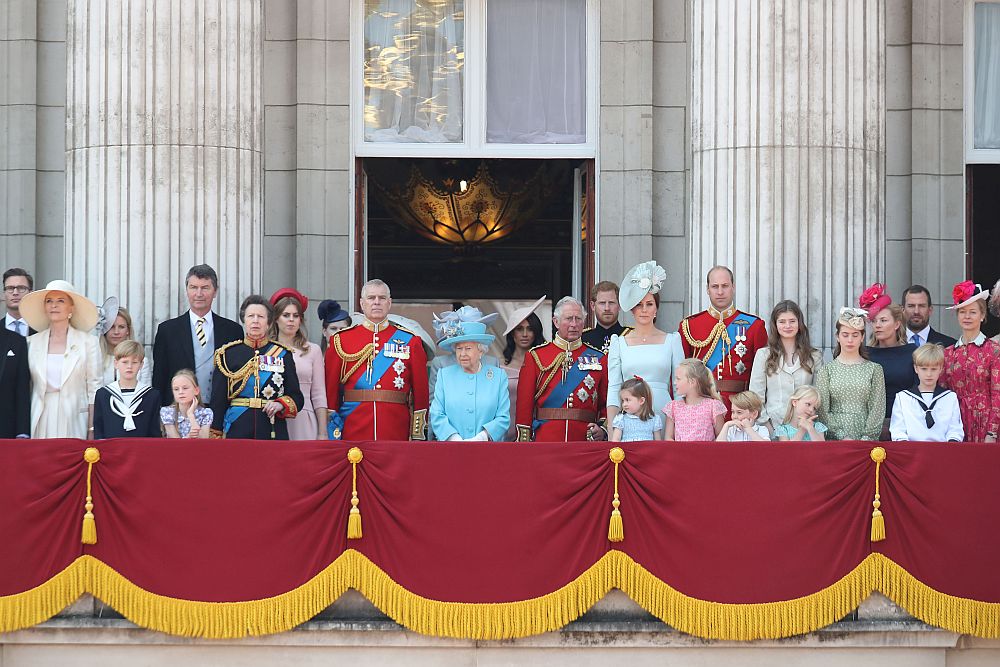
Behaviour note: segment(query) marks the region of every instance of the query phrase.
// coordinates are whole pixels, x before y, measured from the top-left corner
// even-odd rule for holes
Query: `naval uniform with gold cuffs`
[[[303,398],[299,385],[292,352],[281,344],[270,340],[253,340],[249,338],[227,344],[216,351],[211,407],[213,411],[212,436],[230,439],[289,439],[285,420],[296,417],[303,404]],[[282,408],[272,420],[262,409],[271,400],[281,404]]]
[[[335,333],[326,354],[325,367],[331,438],[349,440],[426,440],[429,397],[426,353],[420,338],[415,333],[394,324],[387,319],[377,324],[365,319],[361,323]]]
[[[517,442],[533,441],[565,442],[587,440],[588,423],[600,423],[605,418],[608,377],[606,357],[601,351],[584,344],[581,340],[567,341],[557,335],[553,341],[533,348],[528,352],[519,374],[516,416]]]

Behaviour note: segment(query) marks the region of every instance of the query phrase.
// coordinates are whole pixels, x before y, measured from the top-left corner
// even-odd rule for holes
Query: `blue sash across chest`
[[[266,385],[273,375],[273,371],[267,370],[260,370],[261,356],[255,355],[255,359],[258,366],[257,376],[260,380],[255,382],[248,380],[238,395],[230,398],[254,398],[259,397],[259,390]],[[249,408],[244,406],[229,406],[224,416],[223,432],[227,434],[232,424]],[[288,350],[277,345],[272,345],[263,356],[282,359]]]
[[[740,312],[726,328],[727,334],[730,341],[735,341],[742,326],[744,334],[756,322],[758,318],[752,315]],[[715,347],[710,356],[704,361],[709,370],[712,370],[723,360],[724,354],[723,346],[720,341]],[[725,351],[726,355],[731,350],[732,344]],[[736,322],[746,322],[746,324],[737,325]]]
[[[369,378],[366,373],[362,374],[354,384],[353,389],[360,390],[369,390],[374,388],[394,363],[395,358],[385,354],[386,345],[375,354],[372,363],[372,372]],[[334,436],[338,432],[342,434],[344,425],[348,416],[361,404],[355,401],[347,402],[342,400],[337,412],[331,414],[327,427],[328,431],[328,437],[334,441],[342,438]],[[399,346],[406,346],[412,341],[413,334],[398,329],[392,338],[392,342]]]
[[[564,407],[567,399],[580,385],[589,371],[581,368],[580,363],[585,356],[581,355],[573,364],[567,372],[565,380],[555,386],[541,404],[542,408],[557,408]],[[534,432],[547,421],[535,419],[532,425]],[[565,353],[571,356],[571,351]],[[557,368],[554,372],[561,372]]]

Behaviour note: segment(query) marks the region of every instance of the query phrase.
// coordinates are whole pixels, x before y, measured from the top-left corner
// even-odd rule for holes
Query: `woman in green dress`
[[[820,421],[829,427],[826,439],[845,440],[879,440],[885,414],[885,384],[882,366],[869,360],[864,341],[866,312],[860,309],[842,308],[836,325],[836,343],[832,362],[824,366],[817,372],[815,384],[820,396]]]

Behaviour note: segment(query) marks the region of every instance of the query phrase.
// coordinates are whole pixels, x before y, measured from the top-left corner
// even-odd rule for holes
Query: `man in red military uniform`
[[[537,441],[565,442],[592,439],[602,440],[607,436],[599,425],[606,414],[606,406],[608,377],[606,356],[602,352],[583,343],[581,338],[585,317],[583,305],[573,297],[564,297],[557,304],[553,312],[553,321],[557,330],[556,338],[551,342],[531,348],[519,373],[516,419],[517,437],[518,442]]]
[[[325,358],[325,368],[328,404],[331,416],[331,431],[333,439],[357,440],[425,440],[429,399],[426,352],[418,335],[392,323],[388,319],[391,302],[390,289],[382,280],[367,281],[362,289],[360,304],[365,317],[360,323],[337,332],[331,339]]]
[[[728,409],[731,395],[748,390],[752,366],[756,351],[767,346],[768,340],[765,324],[759,317],[740,311],[733,306],[734,288],[733,272],[726,266],[715,266],[709,272],[707,278],[707,291],[711,304],[707,310],[684,318],[679,325],[683,350],[687,358],[695,357],[705,362]]]

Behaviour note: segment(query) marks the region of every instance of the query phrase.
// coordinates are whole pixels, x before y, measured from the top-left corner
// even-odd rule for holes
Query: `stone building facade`
[[[753,4],[730,0],[590,0],[588,11],[598,64],[591,154],[596,170],[596,277],[618,280],[630,265],[652,256],[669,269],[662,320],[670,324],[703,305],[702,275],[716,262],[735,267],[739,304],[764,314],[778,298],[796,298],[829,346],[832,313],[872,281],[884,279],[896,294],[912,281],[928,285],[940,306],[966,270],[963,42],[971,0],[770,0]],[[23,265],[44,281],[65,276],[95,299],[117,293],[133,312],[147,344],[156,323],[184,309],[180,280],[187,265],[206,260],[223,275],[221,310],[231,314],[244,294],[294,284],[312,298],[350,298],[357,289],[357,176],[359,162],[357,74],[362,2],[353,0],[7,0],[0,11],[0,265]],[[955,326],[938,308],[935,318],[946,332]]]

